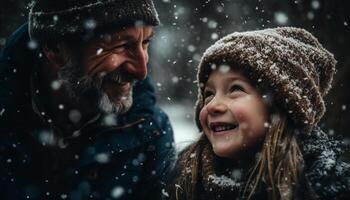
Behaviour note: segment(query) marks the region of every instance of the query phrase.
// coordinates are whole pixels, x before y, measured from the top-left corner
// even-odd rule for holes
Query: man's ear
[[[51,65],[56,68],[58,68],[65,64],[68,60],[68,55],[67,48],[63,43],[53,42],[46,42],[43,46],[43,52],[47,59],[50,65]]]

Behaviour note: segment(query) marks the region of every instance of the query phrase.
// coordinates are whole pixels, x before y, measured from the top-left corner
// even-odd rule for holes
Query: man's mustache
[[[120,70],[116,70],[107,74],[103,77],[102,78],[103,80],[101,81],[110,81],[114,82],[118,84],[122,84],[128,82],[132,83],[136,81],[136,80],[126,73]]]
[[[130,83],[133,85],[137,80],[131,76],[126,72],[120,68],[115,69],[114,71],[108,72],[104,72],[94,75],[82,74],[82,71],[77,61],[72,58],[66,65],[61,68],[60,73],[60,80],[68,84],[74,90],[77,95],[81,94],[87,91],[96,90],[96,92],[102,92],[102,86],[104,82],[109,83],[107,82],[112,82],[117,84]]]

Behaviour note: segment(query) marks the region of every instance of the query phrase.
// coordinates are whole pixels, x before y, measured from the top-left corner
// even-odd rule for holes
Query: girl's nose
[[[217,99],[213,99],[207,106],[208,113],[212,115],[216,115],[221,114],[227,111],[228,107],[227,106],[224,102],[216,100]]]

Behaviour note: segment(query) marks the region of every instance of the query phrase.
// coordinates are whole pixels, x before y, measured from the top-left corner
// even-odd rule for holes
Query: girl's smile
[[[238,123],[224,122],[211,122],[209,125],[210,130],[216,135],[224,135],[231,132],[232,131],[237,131],[239,127]]]

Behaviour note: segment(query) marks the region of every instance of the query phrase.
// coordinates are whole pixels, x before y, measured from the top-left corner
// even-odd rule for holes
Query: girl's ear
[[[43,52],[47,59],[50,65],[51,65],[55,68],[58,68],[65,64],[68,60],[68,55],[67,48],[63,43],[53,42],[46,42],[43,46]]]

